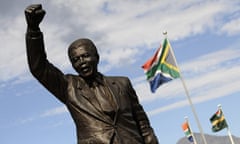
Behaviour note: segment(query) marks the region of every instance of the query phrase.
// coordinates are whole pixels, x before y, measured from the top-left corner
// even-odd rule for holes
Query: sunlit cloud
[[[54,116],[61,115],[68,113],[68,111],[66,107],[64,106],[60,106],[50,109],[47,110],[39,114],[34,116],[30,116],[25,118],[19,119],[15,122],[15,125],[19,125],[19,124],[23,125],[24,124],[28,124],[40,119],[46,118]],[[55,125],[58,126],[56,125],[61,125],[62,123],[62,121],[60,121]]]
[[[59,106],[61,107],[57,107],[46,111],[39,116],[41,117],[46,117],[58,115],[68,112],[67,108],[64,106]]]
[[[218,1],[186,1],[182,2],[176,1],[136,1],[86,1],[84,2],[76,0],[69,0],[67,3],[62,0],[51,1],[44,20],[42,24],[40,25],[45,37],[45,45],[49,60],[63,70],[70,69],[71,66],[66,54],[67,48],[70,42],[80,37],[89,37],[94,41],[99,49],[101,55],[101,59],[104,63],[103,68],[104,71],[109,71],[116,67],[121,67],[123,62],[127,62],[130,65],[136,62],[136,58],[129,61],[129,57],[133,58],[143,54],[146,49],[151,45],[159,42],[163,30],[167,30],[172,40],[180,40],[190,36],[203,33],[209,30],[218,28],[227,33],[232,34],[239,32],[239,16],[235,14],[238,9],[237,5],[237,1],[226,1],[222,0]],[[5,53],[0,54],[1,58],[0,71],[1,72],[0,81],[6,81],[12,79],[18,79],[22,76],[26,80],[26,74],[28,74],[27,67],[24,36],[26,28],[25,15],[21,13],[15,17],[3,17],[0,22],[8,22],[3,25],[4,28],[0,30],[0,35],[2,35],[0,42],[4,44]],[[230,22],[224,22],[223,16],[235,16]],[[146,45],[139,52],[139,47]],[[125,55],[118,55],[124,51]]]
[[[223,26],[221,29],[221,31],[223,34],[232,35],[239,34],[240,32],[240,19],[238,18],[236,19],[234,19],[230,21],[224,25]]]

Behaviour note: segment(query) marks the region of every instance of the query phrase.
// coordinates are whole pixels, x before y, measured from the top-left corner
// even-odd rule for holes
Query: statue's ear
[[[97,59],[97,63],[99,63],[100,59],[99,54],[96,55]]]
[[[99,57],[97,60],[97,64],[99,64],[100,60]]]

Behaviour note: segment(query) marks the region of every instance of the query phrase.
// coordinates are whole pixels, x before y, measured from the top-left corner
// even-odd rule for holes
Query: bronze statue
[[[115,77],[106,76],[98,72],[97,66],[99,61],[99,55],[95,45],[90,39],[79,39],[73,42],[69,47],[68,52],[69,58],[72,64],[73,68],[77,71],[79,75],[65,74],[49,62],[47,58],[44,46],[43,35],[40,30],[39,26],[45,14],[45,11],[40,4],[29,5],[25,10],[25,15],[27,23],[26,42],[28,63],[31,72],[34,77],[59,100],[66,105],[76,125],[77,137],[78,144],[157,144],[158,141],[150,124],[147,116],[143,108],[139,102],[136,93],[131,84],[130,80],[126,77],[115,76]]]

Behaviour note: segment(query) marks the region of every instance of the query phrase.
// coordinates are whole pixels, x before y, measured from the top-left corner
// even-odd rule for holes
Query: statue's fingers
[[[32,9],[28,8],[26,10],[25,8],[25,13],[31,13],[32,11]]]
[[[40,4],[33,4],[35,5],[31,5],[33,6],[35,10],[39,10],[42,9],[42,5]]]
[[[45,15],[46,12],[42,9],[38,10],[35,11],[36,14]]]
[[[42,5],[40,4],[34,4],[29,6],[28,6],[25,11],[25,12],[30,13],[34,12],[38,10],[41,10],[42,9]]]

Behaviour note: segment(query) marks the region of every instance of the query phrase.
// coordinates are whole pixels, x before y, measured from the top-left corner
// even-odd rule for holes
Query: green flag
[[[222,111],[220,108],[210,119],[210,121],[212,125],[212,130],[213,132],[217,132],[223,129],[228,127],[228,126]]]

